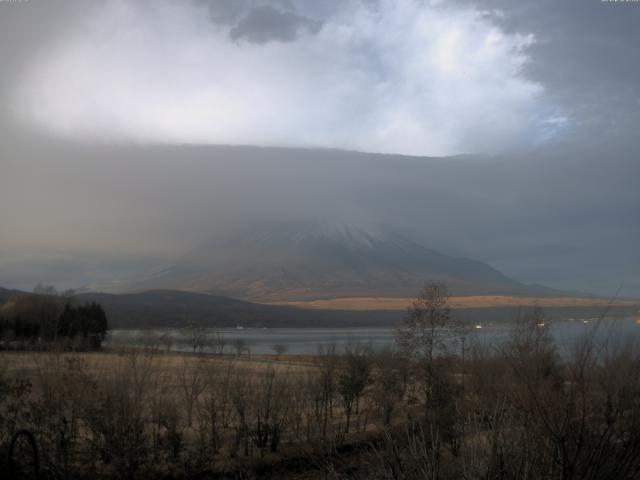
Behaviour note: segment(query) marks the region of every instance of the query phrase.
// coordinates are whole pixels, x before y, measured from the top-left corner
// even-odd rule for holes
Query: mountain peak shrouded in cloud
[[[640,190],[636,188],[640,166],[633,155],[610,148],[581,150],[579,156],[568,149],[546,150],[501,157],[464,156],[444,158],[409,157],[326,150],[209,146],[120,146],[35,143],[18,157],[8,156],[0,180],[0,217],[3,221],[0,239],[0,286],[29,288],[39,281],[56,284],[60,289],[93,285],[109,286],[109,276],[115,280],[136,279],[153,269],[165,267],[210,238],[253,230],[264,222],[317,221],[329,232],[347,226],[378,236],[381,224],[447,256],[478,259],[523,283],[612,295],[624,280],[623,296],[638,296],[640,262],[638,212]],[[51,250],[65,253],[52,256]]]
[[[613,295],[623,281],[621,295],[640,296],[640,204],[638,148],[640,56],[639,2],[467,0],[206,0],[141,2],[132,0],[32,0],[0,4],[0,284],[28,288],[43,280],[61,288],[116,284],[165,267],[206,239],[238,225],[320,218],[373,233],[371,225],[386,224],[445,256],[475,258],[524,283]],[[386,155],[357,153],[352,150],[382,152]]]
[[[413,0],[351,1],[331,3],[332,9],[314,7],[308,2],[221,2],[158,2],[108,1],[96,5],[87,15],[72,22],[57,40],[42,46],[35,61],[25,68],[12,98],[13,109],[24,122],[65,138],[179,144],[239,144],[346,148],[365,151],[426,155],[481,151],[489,152],[520,145],[529,145],[552,135],[550,120],[560,115],[546,99],[543,86],[521,75],[528,61],[527,49],[537,40],[528,32],[505,32],[473,6],[434,5]]]
[[[450,257],[425,247],[387,227],[368,231],[362,227],[334,222],[304,221],[264,222],[236,234],[216,239],[197,248],[181,258],[171,267],[131,287],[138,290],[165,288],[219,294],[254,300],[275,301],[349,297],[402,296],[409,297],[419,290],[427,280],[445,281],[455,294],[545,294],[553,291],[528,287],[509,278],[486,264],[471,259]]]

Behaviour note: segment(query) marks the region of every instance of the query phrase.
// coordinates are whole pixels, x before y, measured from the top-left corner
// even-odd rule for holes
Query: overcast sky
[[[522,281],[610,294],[624,281],[623,293],[640,297],[640,209],[638,128],[640,117],[640,2],[548,1],[295,0],[89,1],[30,0],[0,4],[0,284],[34,285],[46,271],[65,272],[64,286],[112,272],[95,258],[130,273],[133,257],[145,268],[179,255],[238,219],[318,217],[353,223],[385,223],[407,230],[433,248],[484,260]],[[327,148],[416,156],[369,158],[322,150]],[[219,149],[215,145],[304,147],[312,150]],[[423,157],[471,154],[462,158],[434,160]]]

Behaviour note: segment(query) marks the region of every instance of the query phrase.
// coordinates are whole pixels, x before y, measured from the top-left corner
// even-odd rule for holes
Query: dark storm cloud
[[[320,27],[320,22],[311,19],[297,14],[292,11],[283,11],[268,5],[255,7],[247,13],[230,32],[231,39],[235,41],[242,40],[246,40],[255,43],[265,43],[271,41],[276,41],[289,42],[295,40],[300,32],[316,33]]]
[[[235,24],[240,17],[247,11],[249,5],[248,2],[241,0],[220,0],[216,1],[206,0],[196,0],[196,4],[203,5],[208,9],[210,18],[215,24],[230,25]]]
[[[194,0],[196,4],[204,6],[208,10],[210,19],[217,24],[235,27],[239,20],[246,16],[256,8],[269,7],[278,11],[295,12],[296,8],[294,4],[289,0]]]
[[[214,24],[229,27],[229,38],[234,41],[246,41],[260,44],[272,41],[290,42],[295,40],[301,32],[316,33],[322,25],[320,20],[303,15],[298,10],[296,4],[309,7],[308,2],[294,2],[287,0],[220,0],[216,1],[204,0],[198,0],[198,4],[205,5]]]
[[[605,136],[630,144],[635,141],[635,133],[640,123],[640,32],[640,4],[633,2],[619,2],[570,0],[562,1],[549,0],[518,2],[507,0],[479,0],[471,3],[487,8],[486,15],[507,31],[525,31],[533,33],[538,40],[528,48],[529,61],[524,71],[527,76],[545,85],[548,95],[563,108],[572,123],[570,133],[576,137],[576,141],[587,141]]]

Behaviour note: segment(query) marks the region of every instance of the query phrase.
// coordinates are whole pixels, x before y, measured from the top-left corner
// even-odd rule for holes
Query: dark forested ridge
[[[267,327],[316,327],[391,326],[401,321],[405,314],[404,310],[374,310],[366,311],[310,309],[252,303],[227,297],[168,290],[156,290],[141,293],[120,295],[93,293],[76,295],[80,302],[98,302],[104,307],[114,328],[130,328],[158,326],[182,326],[193,323],[209,326],[227,327],[244,326]],[[452,315],[463,321],[494,321],[505,322],[514,320],[521,314],[531,311],[531,307],[493,307],[454,309]],[[598,316],[604,313],[602,307],[546,307],[545,312],[551,318],[574,317],[578,318]],[[607,312],[612,315],[629,316],[634,314],[635,307],[614,307]]]
[[[51,287],[44,291],[39,285],[34,293],[30,293],[0,289],[0,344],[2,348],[17,349],[43,348],[50,344],[57,344],[65,349],[84,350],[96,350],[100,348],[109,327],[106,313],[100,304],[94,301],[88,301],[81,303],[68,292],[61,294]]]
[[[153,290],[147,292],[121,295],[98,293],[86,293],[75,296],[82,301],[95,301],[103,305],[109,316],[111,325],[115,328],[160,327],[178,327],[193,323],[209,326],[228,327],[242,326],[273,327],[351,326],[365,326],[390,324],[400,317],[396,311],[378,311],[366,312],[326,310],[313,310],[293,307],[258,304],[226,297],[169,290]]]
[[[405,314],[404,310],[375,310],[365,311],[322,309],[309,309],[287,306],[258,304],[227,297],[170,290],[154,290],[145,292],[130,294],[84,293],[71,296],[72,302],[77,305],[96,303],[104,308],[111,328],[181,327],[192,323],[214,327],[235,327],[239,325],[253,327],[325,327],[392,326],[401,321]],[[453,309],[453,315],[460,320],[471,322],[488,321],[507,322],[516,319],[532,307],[497,307]],[[574,317],[578,318],[598,316],[604,313],[604,307],[546,307],[545,312],[551,318]],[[609,309],[607,314],[619,316],[632,316],[638,308],[630,306],[617,306]],[[0,288],[0,304],[6,304],[11,298],[28,293]]]

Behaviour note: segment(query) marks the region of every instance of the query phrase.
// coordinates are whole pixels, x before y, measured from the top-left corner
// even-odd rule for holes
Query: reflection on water
[[[279,328],[207,329],[206,331],[212,339],[215,334],[222,334],[226,345],[225,352],[232,353],[236,342],[243,341],[252,354],[272,354],[274,345],[284,345],[289,354],[312,354],[317,352],[320,345],[335,345],[338,352],[343,351],[348,344],[365,344],[377,349],[392,344],[394,340],[395,328],[360,328]],[[561,353],[569,354],[576,341],[588,334],[593,334],[598,341],[613,340],[619,341],[640,338],[640,326],[633,317],[628,319],[584,320],[573,319],[544,324],[538,327],[549,329]],[[190,332],[184,329],[156,329],[152,330],[111,330],[106,344],[113,346],[118,344],[143,345],[154,339],[171,337],[171,349],[177,351],[191,351]],[[487,323],[467,326],[467,345],[474,341],[486,345],[497,345],[507,339],[515,324],[496,324]]]

